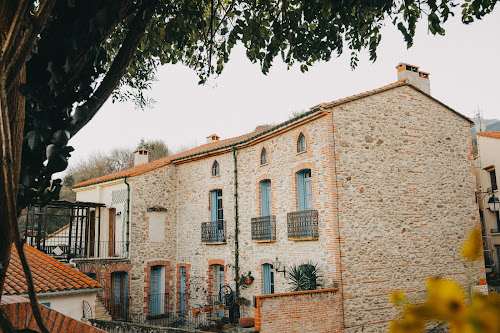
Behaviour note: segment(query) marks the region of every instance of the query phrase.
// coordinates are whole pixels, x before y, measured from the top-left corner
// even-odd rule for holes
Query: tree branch
[[[73,136],[84,126],[91,120],[109,97],[118,84],[121,78],[124,74],[145,32],[147,26],[151,20],[159,0],[148,0],[143,2],[136,15],[128,33],[123,43],[108,72],[99,86],[91,98],[82,106],[88,109],[87,114],[81,119],[75,122],[70,130],[71,136]]]
[[[57,0],[47,0],[41,3],[38,11],[34,18],[34,22],[31,23],[31,27],[22,38],[21,42],[18,44],[19,46],[13,54],[9,58],[14,60],[7,66],[6,71],[7,76],[6,88],[8,93],[12,86],[17,73],[24,64],[25,66],[26,60],[31,52],[39,34],[42,30]]]
[[[0,53],[0,62],[2,62],[6,54],[10,53],[10,49],[18,44],[14,42],[19,32],[23,25],[20,21],[24,18],[26,12],[31,5],[32,5],[33,1],[24,0],[18,3],[17,9],[12,18],[9,29],[2,43],[2,49]],[[11,40],[13,41],[11,44]]]

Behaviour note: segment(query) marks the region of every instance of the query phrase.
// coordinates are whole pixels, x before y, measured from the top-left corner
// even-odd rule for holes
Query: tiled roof
[[[32,308],[27,298],[16,296],[3,296],[1,302],[0,307],[10,323],[11,323],[15,330],[19,331],[40,332],[33,315]],[[104,333],[104,331],[85,323],[78,321],[63,314],[55,310],[49,308],[43,305],[39,305],[41,312],[42,321],[47,329],[51,332],[98,333]],[[0,333],[2,333],[2,329],[0,327]]]
[[[477,132],[476,135],[479,136],[493,138],[500,139],[500,131],[495,131],[497,132]]]
[[[135,176],[150,171],[168,164],[176,160],[206,153],[216,150],[221,150],[225,148],[230,148],[231,145],[239,144],[258,137],[288,125],[319,111],[362,98],[402,86],[409,86],[422,93],[431,99],[440,104],[459,116],[472,123],[472,120],[454,110],[418,88],[410,84],[407,79],[403,79],[379,88],[330,102],[317,105],[313,107],[307,112],[285,122],[277,125],[264,128],[236,137],[205,144],[177,154],[169,156],[147,163],[142,164],[117,172],[76,184],[72,188],[78,188],[122,178]]]
[[[101,288],[100,284],[86,275],[58,261],[28,245],[23,245],[31,271],[33,276],[35,289],[36,293],[41,293],[87,289]],[[6,276],[3,294],[12,295],[27,294],[27,287],[23,269],[19,257],[16,247],[13,244],[10,262]]]

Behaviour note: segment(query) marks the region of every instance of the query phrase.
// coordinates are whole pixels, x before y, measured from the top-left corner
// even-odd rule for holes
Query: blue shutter
[[[217,191],[211,191],[210,194],[210,203],[211,217],[211,221],[217,221]]]
[[[271,203],[270,192],[271,188],[269,179],[261,182],[261,216],[270,216],[271,214]]]
[[[298,195],[298,201],[299,211],[301,211],[306,210],[305,197],[305,188],[304,175],[304,171],[302,171],[297,173],[297,177]]]
[[[274,275],[273,268],[271,264],[264,264],[263,267],[263,287],[264,294],[273,294],[274,292]]]
[[[308,171],[304,173],[304,179],[305,199],[305,210],[311,210],[312,208],[312,187],[311,176],[310,171]]]
[[[116,304],[120,304],[121,292],[121,277],[119,273],[116,273],[112,275],[114,280],[113,283],[113,303]]]
[[[180,270],[180,312],[185,315],[186,309],[186,280],[187,276],[186,271],[186,267],[181,265]]]

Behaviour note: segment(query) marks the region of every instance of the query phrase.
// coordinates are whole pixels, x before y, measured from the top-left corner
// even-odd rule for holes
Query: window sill
[[[253,243],[276,243],[276,242],[275,238],[274,240],[252,240]]]
[[[314,237],[310,238],[288,238],[289,241],[314,241],[319,240],[319,237]]]
[[[225,241],[223,242],[202,242],[203,245],[224,245],[228,243]]]
[[[301,154],[307,153],[307,150],[305,150],[301,152],[297,152],[296,155],[300,155]]]
[[[269,163],[264,163],[266,164],[260,164],[260,167],[268,166]]]

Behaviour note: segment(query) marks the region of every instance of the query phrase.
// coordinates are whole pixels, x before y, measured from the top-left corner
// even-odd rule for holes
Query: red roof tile
[[[266,127],[253,132],[236,137],[205,144],[177,154],[165,157],[151,162],[138,165],[121,171],[79,183],[74,185],[73,188],[78,188],[122,178],[135,176],[164,166],[176,160],[206,153],[216,150],[221,150],[225,148],[230,148],[231,145],[239,144],[258,137],[286,126],[314,113],[322,111],[324,109],[329,108],[388,90],[403,86],[410,86],[469,122],[473,123],[472,120],[449,107],[438,100],[409,83],[407,79],[403,79],[379,88],[327,103],[323,103],[311,108],[309,111],[283,123],[273,126]]]
[[[73,268],[72,268],[41,252],[30,246],[25,245],[24,248],[31,271],[33,276],[35,289],[37,293],[86,289],[101,288],[100,284],[86,275]],[[23,269],[19,257],[17,250],[13,244],[10,262],[6,276],[3,294],[12,295],[27,294],[27,287]]]
[[[500,131],[495,131],[497,132],[477,132],[476,135],[479,136],[493,138],[500,139]]]

